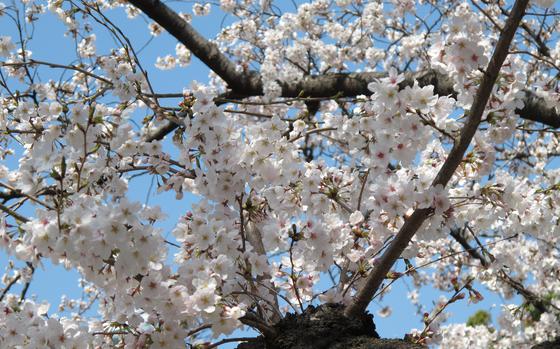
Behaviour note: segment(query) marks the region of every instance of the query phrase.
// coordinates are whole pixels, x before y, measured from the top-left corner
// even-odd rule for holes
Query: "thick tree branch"
[[[373,73],[351,73],[329,74],[318,76],[310,76],[306,77],[298,83],[290,85],[286,84],[282,86],[282,96],[287,98],[294,97],[316,98],[329,97],[352,97],[360,95],[371,95],[366,85],[376,79],[386,77],[386,73]],[[541,123],[554,128],[560,128],[560,116],[554,108],[548,107],[544,99],[529,90],[525,90],[524,107],[515,111],[523,119]],[[434,93],[441,96],[450,95],[454,97],[458,94],[453,90],[453,82],[448,76],[434,70],[429,70],[425,72],[405,72],[405,80],[398,86],[402,89],[407,86],[412,86],[416,80],[421,87],[429,85],[434,85]],[[178,127],[177,123],[168,122],[148,135],[147,141],[160,140]],[[251,96],[262,95],[262,90],[255,94],[239,93],[236,89],[218,97],[218,99],[238,99]]]
[[[556,112],[555,108],[549,108],[543,98],[539,97],[534,93],[530,91],[525,90],[524,108],[520,110],[515,111],[524,119],[542,123],[551,127],[556,128],[560,128],[560,115]]]
[[[184,45],[198,58],[215,72],[219,76],[234,90],[241,91],[245,91],[250,94],[258,94],[262,89],[262,84],[260,78],[253,73],[242,73],[238,71],[238,66],[222,53],[216,44],[209,41],[200,34],[188,23],[169,7],[159,0],[129,0],[130,3],[138,8],[164,28]]]
[[[347,74],[342,73],[338,74],[328,74],[320,76],[309,76],[295,85],[283,85],[283,92],[282,97],[301,97],[310,98],[335,97],[353,97],[359,95],[371,95],[366,85],[376,79],[386,77],[386,73],[353,73]],[[560,116],[554,108],[550,108],[543,99],[531,91],[525,89],[524,108],[515,110],[520,117],[527,120],[538,122],[554,128],[560,128]],[[434,85],[434,93],[441,96],[450,95],[454,97],[458,94],[453,90],[453,82],[448,76],[434,70],[430,70],[423,72],[405,72],[405,80],[399,85],[401,89],[407,86],[412,86],[416,80],[421,87],[429,85]],[[177,128],[177,123],[169,122],[152,131],[146,141],[160,140]],[[241,94],[236,91],[231,91],[218,97],[219,100],[226,99],[238,99],[252,96],[248,94]],[[261,91],[254,95],[263,95]]]
[[[529,0],[517,0],[514,6],[497,43],[492,57],[484,74],[471,108],[467,121],[463,127],[459,141],[454,145],[442,167],[433,182],[432,186],[441,185],[445,187],[460,164],[469,145],[476,132],[498,74],[507,55],[511,42],[528,5]],[[347,317],[356,317],[363,313],[382,283],[391,268],[406,248],[412,238],[423,223],[433,211],[432,209],[416,209],[413,213],[405,222],[389,247],[383,255],[380,261],[368,275],[364,285],[358,292],[353,301],[344,312]]]
[[[220,98],[239,99],[263,94],[263,84],[260,76],[256,71],[240,72],[237,65],[221,52],[217,45],[207,40],[176,13],[159,0],[129,0],[130,3],[137,7],[154,20],[188,48],[189,50],[227,83],[231,90]],[[367,85],[374,80],[385,77],[385,73],[366,72],[362,73],[338,73],[306,76],[296,84],[280,83],[282,90],[282,97],[349,97],[360,95],[370,95]],[[560,127],[560,116],[554,109],[548,107],[543,99],[536,96],[533,92],[526,90],[524,102],[525,107],[515,111],[524,119],[539,122],[555,128]],[[433,85],[435,93],[441,96],[446,95],[456,96],[453,86],[453,81],[447,76],[434,70],[418,72],[406,72],[405,79],[399,87],[412,86],[416,79],[420,86]],[[178,127],[177,123],[167,121],[162,127],[152,131],[146,138],[147,141],[160,140]]]

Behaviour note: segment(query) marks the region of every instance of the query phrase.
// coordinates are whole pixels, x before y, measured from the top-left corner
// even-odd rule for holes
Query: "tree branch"
[[[270,273],[264,273],[263,275],[257,276],[257,281],[264,284],[267,284],[266,293],[268,293],[269,299],[263,298],[268,301],[269,301],[271,306],[273,306],[273,313],[271,317],[272,324],[278,322],[281,318],[280,313],[280,309],[278,299],[275,293],[271,291],[274,287]],[[250,243],[256,253],[262,256],[266,256],[266,251],[263,244],[262,235],[260,231],[254,222],[248,221],[246,224],[246,229],[245,229],[247,241]],[[243,206],[241,206],[240,210],[243,210]]]
[[[550,53],[550,49],[542,39],[540,35],[539,34],[534,32],[527,23],[523,22],[521,22],[520,26],[534,41],[534,42],[538,49],[538,52],[542,55],[549,57],[551,57]],[[500,6],[499,6],[501,13],[507,16],[509,16],[509,14],[507,10]]]
[[[0,204],[0,211],[2,211],[11,216],[17,220],[24,223],[29,221],[29,219],[21,215],[15,211],[6,206],[2,204]]]
[[[270,326],[266,324],[256,316],[251,313],[246,313],[243,317],[239,318],[240,322],[253,328],[256,329],[263,334],[266,338],[274,338],[277,334],[275,330]]]
[[[263,86],[260,74],[254,71],[240,72],[237,65],[221,52],[216,44],[209,41],[184,20],[180,16],[159,0],[129,0],[129,2],[138,8],[164,28],[227,83],[231,90],[219,98],[236,99],[263,95]],[[285,83],[279,82],[282,90],[281,97],[308,97],[312,98],[331,97],[351,97],[359,95],[370,95],[371,91],[367,89],[368,84],[376,79],[386,77],[386,73],[372,72],[360,73],[337,73],[306,76],[297,83]],[[554,108],[549,108],[543,99],[535,95],[532,91],[525,90],[524,108],[515,111],[521,118],[542,123],[555,128],[560,127],[560,117]],[[422,86],[433,85],[435,93],[441,96],[448,95],[457,96],[453,88],[453,82],[448,76],[434,70],[416,72],[406,72],[404,81],[400,84],[400,88],[413,85],[415,80]],[[173,122],[166,122],[163,126],[153,131],[146,139],[147,141],[160,140],[179,126]]]
[[[288,98],[295,97],[309,98],[350,97],[361,95],[372,95],[367,86],[370,82],[387,76],[387,73],[369,72],[362,73],[350,73],[328,74],[317,76],[308,76],[295,84],[282,84],[282,97]],[[523,119],[542,123],[554,128],[560,128],[560,116],[554,108],[548,107],[544,99],[529,90],[525,90],[524,107],[515,111]],[[418,72],[406,72],[404,81],[399,84],[400,89],[413,85],[416,80],[420,87],[434,85],[434,93],[441,96],[449,96],[456,97],[457,93],[453,88],[453,82],[448,76],[434,70]],[[166,122],[163,126],[153,131],[146,141],[160,140],[177,128],[178,124],[171,122]],[[230,99],[239,99],[254,96],[262,95],[262,89],[255,93],[240,93],[237,89],[216,97],[217,100]]]
[[[262,84],[260,79],[256,73],[243,73],[238,71],[238,66],[222,53],[216,44],[209,41],[205,38],[188,23],[169,7],[159,0],[129,0],[130,3],[138,8],[164,28],[173,36],[184,45],[198,58],[209,67],[229,85],[233,90],[242,91],[251,94],[258,94],[262,89]]]
[[[510,16],[507,20],[476,94],[467,120],[463,127],[459,141],[455,143],[446,160],[433,182],[432,186],[441,185],[445,187],[460,164],[467,149],[476,132],[493,87],[507,54],[517,28],[523,16],[529,0],[517,0],[512,9]],[[413,213],[405,222],[389,247],[383,255],[379,263],[368,275],[364,286],[358,292],[353,301],[345,310],[345,315],[349,317],[355,317],[365,312],[368,305],[393,265],[408,245],[412,238],[433,209],[416,209]]]
[[[483,267],[488,267],[491,263],[483,254],[483,253],[479,252],[479,248],[484,253],[484,250],[482,246],[476,247],[472,247],[467,240],[463,235],[464,230],[458,229],[452,229],[450,234],[464,249],[471,257],[480,261]]]
[[[10,282],[8,282],[6,286],[0,295],[0,302],[1,302],[12,287],[18,282],[21,277],[21,273],[19,274],[10,280]]]

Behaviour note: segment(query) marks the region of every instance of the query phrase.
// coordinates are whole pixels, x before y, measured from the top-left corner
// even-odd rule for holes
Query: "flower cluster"
[[[150,78],[153,70],[186,67],[201,52],[177,42],[175,52],[144,65],[136,48],[110,15],[138,18],[142,11],[121,1],[30,1],[0,7],[0,14],[14,17],[18,33],[49,15],[62,21],[78,60],[68,64],[48,62],[32,54],[32,37],[0,36],[0,158],[7,160],[0,164],[0,248],[26,266],[11,263],[2,279],[5,289],[0,296],[0,347],[175,348],[206,343],[248,325],[264,333],[288,312],[298,312],[317,301],[350,304],[406,222],[418,211],[427,217],[388,275],[381,296],[390,292],[393,280],[409,277],[416,288],[409,294],[427,328],[410,332],[412,339],[449,348],[477,347],[522,348],[560,335],[560,252],[560,172],[555,161],[560,143],[559,133],[535,122],[540,121],[554,127],[559,102],[557,80],[560,45],[542,48],[555,42],[558,22],[553,15],[533,15],[523,24],[497,79],[472,142],[445,186],[438,179],[452,149],[458,145],[508,9],[497,4],[478,5],[460,1],[437,2],[336,0],[313,0],[290,9],[267,2],[220,0],[219,7],[207,2],[192,5],[194,16],[212,16],[221,11],[234,18],[207,47],[221,50],[235,69],[226,73],[258,78],[259,93],[232,90],[220,60],[206,83],[192,82],[179,93],[159,93]],[[57,311],[10,291],[14,285],[30,283],[46,260],[80,272],[89,302],[64,298]],[[455,324],[446,309],[461,301],[480,302],[487,291],[507,299],[496,326]],[[183,209],[175,222],[170,201],[144,205],[132,199],[136,177],[151,179],[159,192],[171,191]],[[419,303],[421,285],[444,294],[432,310]],[[145,34],[157,41],[166,25],[149,21]],[[111,35],[120,46],[104,54],[103,35]],[[183,206],[185,193],[197,198],[188,208]],[[391,304],[383,304],[380,316],[390,316]],[[552,2],[541,0],[533,4],[549,8]],[[516,293],[524,296],[521,304],[513,304]],[[169,235],[161,228],[166,222],[173,227]],[[310,86],[309,90],[292,91],[293,86]],[[313,94],[324,88],[334,94]],[[532,114],[521,114],[527,104]],[[52,76],[60,68],[63,76]],[[190,15],[178,14],[188,22]]]

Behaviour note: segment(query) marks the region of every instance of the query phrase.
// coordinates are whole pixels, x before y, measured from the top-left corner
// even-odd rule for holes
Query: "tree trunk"
[[[397,339],[380,339],[376,331],[372,314],[364,314],[360,319],[350,319],[343,315],[344,310],[343,306],[335,304],[325,304],[318,307],[308,307],[303,314],[289,314],[273,327],[277,334],[275,338],[258,337],[255,341],[240,344],[237,349],[419,349],[424,347],[420,345]]]

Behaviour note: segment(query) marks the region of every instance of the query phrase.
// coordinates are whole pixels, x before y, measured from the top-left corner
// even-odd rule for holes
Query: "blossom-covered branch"
[[[159,0],[140,1],[132,0],[129,2],[136,6],[153,19],[190,50],[196,56],[226,82],[231,90],[220,97],[227,98],[241,98],[264,95],[263,86],[260,75],[254,71],[239,71],[234,63],[227,56],[220,52],[216,44],[210,42],[180,16]],[[295,83],[281,83],[281,96],[286,98],[295,97],[352,97],[360,95],[371,95],[368,86],[370,82],[387,76],[387,73],[365,72],[357,73],[343,73],[316,75],[309,75]],[[549,106],[543,98],[538,96],[532,90],[526,90],[522,108],[514,110],[521,118],[541,123],[556,128],[560,127],[560,116],[554,107]],[[405,72],[405,78],[398,86],[402,88],[413,85],[416,80],[420,86],[434,85],[434,93],[441,96],[456,95],[453,86],[454,82],[445,74],[432,69],[424,71],[414,72]],[[161,139],[177,127],[177,123],[170,122],[152,132],[148,140],[154,140]],[[539,41],[542,48],[543,43]]]
[[[445,187],[463,159],[465,153],[480,124],[482,116],[503,63],[508,54],[508,50],[516,31],[528,5],[529,0],[516,0],[510,15],[507,20],[479,86],[467,119],[461,131],[460,139],[453,146],[432,184],[433,187],[441,186]],[[352,302],[347,308],[345,312],[347,316],[355,317],[364,312],[390,270],[407,246],[412,238],[423,223],[434,210],[430,208],[417,209],[408,217],[393,241],[378,263],[367,277],[365,285],[357,294]]]

